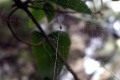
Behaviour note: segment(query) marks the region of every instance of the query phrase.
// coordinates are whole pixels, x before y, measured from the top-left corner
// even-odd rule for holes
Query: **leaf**
[[[37,21],[38,21],[42,20],[45,16],[45,14],[43,10],[38,9],[36,9],[32,8],[31,11],[32,15],[34,16]],[[41,8],[43,8],[43,5],[40,3],[34,3],[32,6],[39,8],[43,9]],[[33,21],[30,19],[29,23],[29,27],[33,27],[34,25]]]
[[[86,2],[84,2],[80,0],[50,0],[57,4],[65,8],[69,8],[75,10],[75,11],[87,14],[91,14],[92,12],[91,11],[85,3]]]
[[[35,60],[38,70],[39,73],[41,78],[47,78],[45,77],[49,78],[53,78],[54,74],[54,66],[56,58],[56,54],[55,56],[56,53],[47,42],[48,41],[44,41],[42,45],[36,46],[32,46],[32,50],[34,55]],[[54,32],[48,35],[48,36],[55,44],[57,47],[57,40],[58,42],[58,49],[61,54],[65,59],[66,60],[67,60],[69,51],[70,44],[70,40],[68,34],[64,32],[56,31],[58,32]],[[35,32],[32,33],[32,43],[38,43],[44,39],[41,33],[35,31]],[[63,66],[63,64],[59,58],[57,58],[57,66],[56,71],[57,71],[59,72],[55,74],[59,74]],[[58,38],[59,36],[59,40]]]
[[[55,14],[55,10],[52,4],[48,3],[47,2],[44,6],[44,11],[47,17],[49,22],[54,18]]]

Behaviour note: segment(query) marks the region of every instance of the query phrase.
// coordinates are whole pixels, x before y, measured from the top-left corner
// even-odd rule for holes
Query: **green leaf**
[[[38,22],[44,18],[45,16],[45,14],[43,10],[38,9],[36,9],[32,8],[31,11],[32,14]],[[43,9],[41,8],[43,8],[43,5],[40,3],[34,3],[32,6],[39,8]],[[29,27],[33,27],[34,25],[33,21],[30,19],[29,23]]]
[[[55,14],[55,10],[52,4],[48,3],[47,2],[44,6],[44,11],[47,17],[49,22],[54,18]]]
[[[36,46],[32,46],[32,50],[34,55],[35,60],[38,70],[39,73],[41,78],[47,78],[45,77],[49,78],[53,78],[54,74],[54,70],[54,66],[56,58],[56,54],[55,56],[56,53],[47,42],[48,41],[44,41],[42,45]],[[55,44],[56,47],[57,45],[57,40],[58,42],[58,49],[61,54],[64,58],[66,60],[67,60],[69,51],[70,44],[70,40],[68,34],[64,32],[58,31],[56,32],[54,32],[48,35],[48,36]],[[38,43],[43,40],[44,40],[44,38],[41,33],[35,31],[35,32],[32,33],[32,43]],[[59,58],[57,58],[57,66],[56,70],[57,72],[55,74],[58,75],[59,75],[60,72],[63,66],[63,64]]]
[[[75,10],[75,11],[87,14],[91,14],[92,12],[91,11],[85,3],[86,2],[84,2],[80,0],[50,0],[57,4],[65,8],[69,8]]]

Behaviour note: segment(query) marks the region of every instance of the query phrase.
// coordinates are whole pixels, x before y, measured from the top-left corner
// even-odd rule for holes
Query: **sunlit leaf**
[[[36,46],[32,46],[32,48],[35,60],[38,70],[38,71],[40,75],[40,77],[44,78],[48,77],[46,78],[52,78],[54,74],[54,66],[56,58],[56,54],[55,56],[56,53],[46,41],[44,41],[42,45]],[[67,60],[68,54],[69,53],[70,41],[68,34],[64,32],[56,31],[58,32],[54,32],[48,35],[48,36],[55,44],[57,48],[57,40],[58,42],[58,49],[63,57],[66,59],[64,60]],[[38,43],[43,40],[44,40],[42,35],[40,34],[42,33],[37,32],[33,32],[32,35],[32,43]],[[56,75],[57,73],[59,74],[62,68],[63,64],[60,60],[61,59],[57,58],[57,63],[56,67],[57,65],[56,71]]]
[[[32,8],[31,11],[32,14],[38,22],[44,18],[45,16],[45,14],[43,10],[42,11],[43,5],[40,3],[34,3],[32,6],[39,8],[40,8],[42,9],[38,9]],[[33,27],[34,25],[33,21],[30,19],[29,23],[29,27]]]
[[[93,13],[91,11],[85,3],[86,2],[84,2],[81,0],[50,0],[61,6],[65,8],[69,8],[74,10],[78,12],[89,14]]]

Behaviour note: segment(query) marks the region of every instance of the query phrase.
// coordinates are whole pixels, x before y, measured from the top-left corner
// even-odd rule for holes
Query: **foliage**
[[[48,0],[43,2],[45,3],[38,2],[40,3],[36,2],[39,0],[34,0],[37,1],[33,4],[31,5],[37,8],[35,9],[36,8],[31,9],[32,13],[37,20],[40,21],[45,17],[44,15],[46,15],[46,17],[47,17],[49,22],[55,17],[55,13],[58,11],[61,11],[59,7],[59,6],[63,7],[63,12],[65,8],[66,9],[68,9],[66,8],[71,9],[84,14],[91,14],[92,13],[90,9],[89,9],[85,3],[86,2],[84,2],[81,0],[73,0],[75,1],[71,0],[56,0],[58,1],[54,0]],[[30,27],[32,22],[32,27],[33,25],[32,21],[31,23],[30,21]],[[58,4],[57,5],[57,6],[54,5]],[[35,10],[38,9],[39,8],[39,10]]]
[[[50,78],[52,78],[54,75],[55,62],[57,61],[58,65],[57,63],[57,67],[60,69],[58,71],[57,68],[55,70],[58,72],[55,74],[59,74],[62,68],[63,64],[59,58],[56,59],[56,57],[57,53],[55,52],[54,51],[48,43],[48,42],[45,41],[44,38],[41,33],[37,32],[33,32],[32,35],[32,43],[38,43],[42,41],[44,42],[40,45],[38,46],[32,46],[32,51],[33,49],[34,56],[36,63],[39,73],[42,78],[47,78],[45,77]],[[51,33],[47,36],[51,39],[51,41],[52,39],[55,44],[57,48],[58,46],[58,51],[61,53],[65,60],[67,60],[68,56],[69,49],[70,45],[70,40],[68,34],[64,32],[58,31],[56,32]]]
[[[42,18],[44,18],[46,16],[49,22],[54,18],[57,11],[62,11],[64,12],[66,8],[71,9],[74,11],[75,11],[85,14],[89,14],[93,13],[91,11],[83,1],[81,0],[51,0],[44,1],[43,3],[38,3],[37,4],[37,0],[35,0],[36,2],[33,4],[32,5],[33,9],[31,9],[33,15],[36,19],[38,21],[42,20]],[[39,73],[42,78],[53,78],[54,76],[54,74],[57,74],[57,73],[53,71],[55,70],[54,69],[56,65],[55,63],[56,59],[56,55],[57,55],[56,53],[46,41],[44,41],[43,44],[42,44],[38,46],[32,46],[32,48],[34,56]],[[58,50],[62,55],[65,59],[66,60],[67,60],[70,44],[70,40],[67,33],[63,32],[54,32],[48,35],[48,37],[53,40],[53,43],[54,41],[56,48],[57,46],[57,40],[59,44],[58,45]],[[33,32],[32,37],[32,43],[38,43],[43,40],[44,40],[44,37],[38,32]],[[60,72],[62,68],[63,64],[59,58],[57,60],[57,64],[59,60],[60,61],[59,64],[59,68],[58,75]],[[34,23],[30,22],[30,27],[31,25],[33,26],[32,24]],[[38,9],[40,10],[35,10],[35,8]],[[61,5],[62,9],[58,7],[60,7]],[[56,72],[58,70],[55,69]],[[57,75],[55,75],[56,77]]]

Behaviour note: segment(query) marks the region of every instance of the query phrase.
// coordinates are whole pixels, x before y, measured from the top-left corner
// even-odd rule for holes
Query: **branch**
[[[50,10],[42,8],[32,6],[28,6],[26,7],[33,8],[39,10],[52,11],[60,13],[78,13],[74,11],[66,11],[54,10]]]
[[[56,50],[56,48],[52,41],[51,41],[41,27],[31,13],[27,8],[27,7],[24,3],[19,0],[14,0],[14,1],[18,8],[20,8],[24,10],[32,20],[35,24],[37,28],[41,31],[42,35],[44,36],[46,40],[53,49],[55,52]],[[76,80],[80,80],[76,74],[71,68],[61,55],[59,51],[57,51],[58,56],[62,62],[63,62],[66,67],[73,75],[75,79]]]

